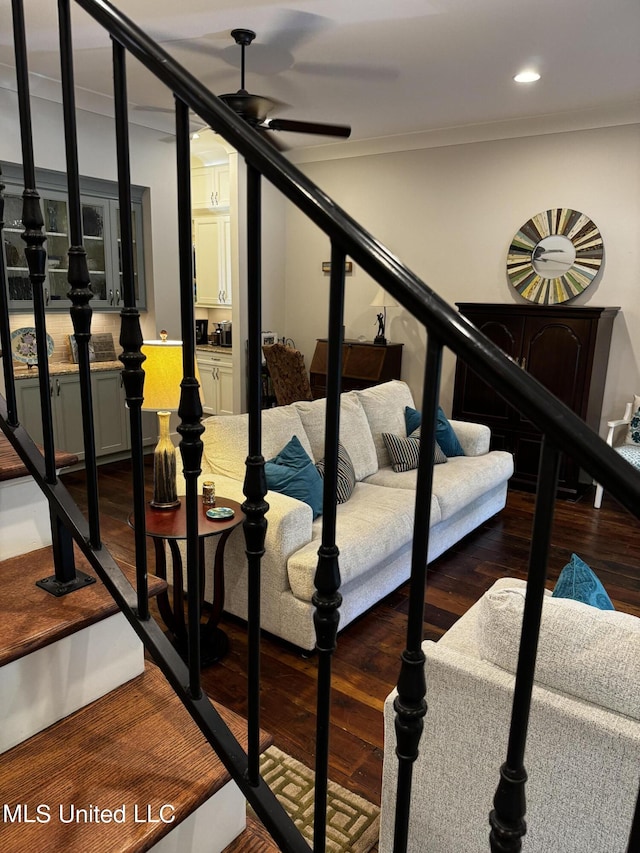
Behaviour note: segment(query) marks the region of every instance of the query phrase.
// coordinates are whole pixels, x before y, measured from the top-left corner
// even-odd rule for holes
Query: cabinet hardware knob
[[[45,299],[45,305],[48,305],[49,303],[49,289],[45,287],[44,291]]]
[[[114,290],[110,289],[109,293],[110,295],[109,302],[112,306],[114,303],[114,296],[113,291]]]
[[[118,290],[116,290],[116,305],[119,305],[120,303],[120,291]]]
[[[523,370],[526,370],[526,357],[523,356],[522,359],[521,366]]]
[[[60,383],[58,379],[56,379],[56,396],[60,397],[61,386],[60,388]]]

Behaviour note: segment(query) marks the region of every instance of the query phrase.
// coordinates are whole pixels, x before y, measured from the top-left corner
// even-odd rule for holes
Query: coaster
[[[213,520],[223,520],[233,518],[235,514],[233,509],[226,507],[217,507],[207,510],[206,513],[207,517]]]

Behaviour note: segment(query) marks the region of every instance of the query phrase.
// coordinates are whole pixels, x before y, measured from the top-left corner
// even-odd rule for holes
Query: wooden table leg
[[[202,627],[201,643],[203,663],[212,663],[221,660],[227,652],[229,643],[227,635],[218,625],[223,611],[225,594],[224,565],[224,554],[226,543],[233,529],[229,529],[221,534],[217,544],[213,569],[213,597],[210,614],[208,620]],[[204,559],[201,564],[203,581],[202,586],[202,593],[204,597]]]

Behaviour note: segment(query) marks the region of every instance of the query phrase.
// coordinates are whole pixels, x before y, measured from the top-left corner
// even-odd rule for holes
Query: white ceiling
[[[259,35],[247,52],[247,89],[288,103],[280,117],[351,124],[353,141],[529,119],[543,120],[570,113],[597,124],[599,114],[640,114],[640,0],[325,0],[258,0],[241,6],[234,0],[116,0],[116,6],[163,44],[169,52],[217,94],[239,89],[239,49],[228,34],[233,27],[250,27]],[[100,112],[111,112],[110,42],[87,15],[72,4],[78,106]],[[32,94],[55,99],[59,96],[56,20],[57,4],[52,0],[25,3]],[[139,107],[170,107],[173,99],[133,60],[127,69],[132,121],[170,133],[173,116]],[[0,0],[0,86],[15,88],[10,22],[10,0]],[[326,144],[329,138],[283,134],[279,138],[291,147]],[[512,76],[527,66],[535,66],[543,77],[537,84],[517,85]]]

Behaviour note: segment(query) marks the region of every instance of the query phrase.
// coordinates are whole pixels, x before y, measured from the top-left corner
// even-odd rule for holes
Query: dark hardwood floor
[[[404,645],[405,620],[408,604],[408,587],[406,583],[339,635],[333,671],[330,778],[375,803],[380,800],[383,741],[382,710],[384,700],[395,684],[399,669],[399,657]],[[505,509],[430,565],[425,605],[425,638],[438,639],[499,577],[526,577],[534,495],[512,490]],[[596,570],[617,608],[640,616],[640,524],[606,494],[600,511],[593,509],[591,491],[580,502],[557,501],[549,567],[550,588],[573,550]],[[272,734],[276,745],[307,764],[313,764],[316,659],[302,657],[299,651],[275,638],[265,636],[262,657],[262,726]],[[102,539],[115,558],[126,565],[134,563],[133,534],[126,522],[132,500],[128,462],[105,465],[99,468]],[[204,686],[211,697],[245,716],[246,631],[241,621],[223,615],[221,625],[230,638],[230,650],[222,662],[204,669]],[[84,505],[84,472],[64,474],[61,478],[80,505]],[[149,571],[153,571],[153,549],[149,550]]]

